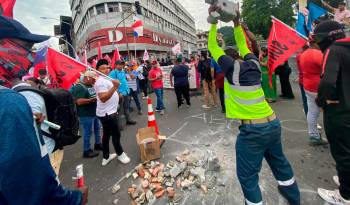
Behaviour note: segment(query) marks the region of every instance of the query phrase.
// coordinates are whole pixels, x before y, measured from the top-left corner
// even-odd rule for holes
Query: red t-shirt
[[[154,78],[158,77],[158,76],[162,75],[162,70],[159,68],[152,68],[149,73],[149,78],[153,79]],[[163,83],[162,79],[158,79],[151,82],[151,84],[153,89],[158,89],[163,88]]]
[[[303,77],[303,81],[304,89],[311,92],[317,92],[320,81],[320,77],[322,72],[322,69],[323,55],[321,51],[316,49],[308,49],[302,53],[300,57],[300,70],[302,71]]]
[[[300,59],[300,57],[302,53],[303,52],[299,53],[296,57],[297,68],[299,73],[299,84],[303,85],[303,74],[301,70]]]

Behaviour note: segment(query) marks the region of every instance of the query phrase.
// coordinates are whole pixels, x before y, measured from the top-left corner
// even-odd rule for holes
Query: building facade
[[[170,49],[178,42],[180,42],[184,53],[188,52],[188,48],[192,51],[196,50],[196,46],[195,23],[193,18],[177,0],[140,0],[140,4],[142,8],[142,15],[140,18],[144,24],[144,36],[134,38],[133,31],[131,27],[135,11],[134,0],[120,0],[116,1],[108,0],[70,0],[75,37],[76,37],[75,46],[80,53],[86,48],[88,57],[90,59],[97,55],[98,46],[101,45],[102,49],[102,53],[111,55],[117,45],[121,55],[125,56],[134,57],[136,52],[137,58],[142,58],[145,48],[151,56],[158,58],[164,58],[172,54]]]
[[[207,51],[208,49],[208,43],[209,31],[197,30],[197,50],[202,51]],[[224,38],[223,40],[223,36],[219,31],[217,34],[217,40],[221,47],[225,47]]]

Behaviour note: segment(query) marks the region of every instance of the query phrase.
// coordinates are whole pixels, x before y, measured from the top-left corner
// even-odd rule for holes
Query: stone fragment
[[[192,175],[191,174],[188,178],[189,181],[194,181],[195,177]]]
[[[144,179],[150,180],[149,179],[151,178],[151,174],[147,171],[145,171],[145,174]]]
[[[180,167],[179,167],[175,165],[170,171],[170,176],[173,178],[177,177],[181,172],[181,171]]]
[[[138,175],[135,171],[132,175],[134,179],[138,178]]]
[[[113,202],[114,205],[117,205],[119,201],[119,199],[115,199]]]
[[[162,197],[164,195],[165,191],[164,189],[161,190],[155,193],[155,197],[158,199]]]
[[[146,198],[148,202],[149,202],[154,199],[154,195],[153,195],[152,191],[148,190],[146,193]]]
[[[172,199],[173,197],[174,199],[175,192],[173,188],[169,187],[167,189],[168,198]]]
[[[144,192],[142,193],[141,194],[137,199],[136,202],[141,204],[145,203],[146,199],[146,195]]]
[[[177,179],[176,184],[176,186],[179,190],[181,187],[181,179]]]
[[[181,162],[179,166],[180,168],[182,173],[187,167],[187,162],[183,162],[182,163]]]
[[[201,167],[196,167],[195,169],[191,169],[191,174],[197,177],[203,182],[205,181],[205,169],[204,169]]]
[[[186,156],[190,154],[190,151],[189,150],[185,150],[182,154],[184,156]]]
[[[186,179],[185,180],[181,182],[181,187],[183,188],[187,188],[193,184],[193,182]]]
[[[181,156],[177,156],[176,159],[176,161],[180,162],[180,163],[184,161],[184,158]]]
[[[112,187],[112,193],[115,194],[120,190],[120,185],[116,184]]]
[[[153,177],[157,177],[159,172],[159,168],[157,167],[156,167],[151,171],[153,172],[151,172]]]
[[[188,178],[190,176],[191,172],[189,170],[185,170],[183,174],[184,179],[185,178]]]
[[[147,189],[149,187],[149,183],[148,180],[143,180],[141,183],[141,185],[143,189]]]
[[[125,175],[125,176],[127,179],[130,178],[131,174],[130,172]]]
[[[180,202],[183,197],[183,195],[179,193],[175,193],[174,197],[173,202],[176,203]]]
[[[172,187],[173,185],[173,183],[169,181],[168,180],[165,184],[166,187]]]
[[[218,157],[211,151],[208,150],[208,170],[211,171],[218,171],[220,170],[220,166]]]
[[[201,189],[205,194],[208,193],[208,189],[207,186],[203,185],[201,185]]]

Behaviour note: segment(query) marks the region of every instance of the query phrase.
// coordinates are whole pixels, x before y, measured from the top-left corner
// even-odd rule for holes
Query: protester
[[[174,87],[175,92],[176,94],[178,106],[179,109],[182,108],[183,100],[183,96],[186,101],[187,107],[191,107],[190,96],[189,76],[189,72],[190,68],[187,65],[182,63],[183,59],[182,55],[177,56],[177,60],[176,64],[171,71],[170,76],[170,83],[172,87]]]
[[[120,141],[121,135],[119,126],[118,121],[118,113],[117,113],[119,101],[119,96],[117,92],[118,89],[121,84],[118,80],[109,80],[103,76],[99,76],[94,86],[97,96],[97,102],[96,115],[100,120],[102,124],[103,128],[103,136],[102,140],[103,150],[103,155],[102,166],[106,166],[109,162],[118,156],[118,160],[124,164],[130,163],[130,158],[126,154],[123,149]],[[107,76],[110,72],[110,69],[108,65],[108,60],[102,59],[97,62],[96,69]],[[112,143],[116,152],[110,155],[109,146],[110,137],[112,137]]]
[[[341,24],[334,21],[323,21],[315,29],[313,38],[323,53],[325,53],[322,70],[322,78],[318,88],[318,95],[316,101],[318,106],[324,110],[324,122],[325,130],[330,146],[331,153],[336,163],[336,167],[340,182],[339,190],[331,191],[319,188],[318,192],[321,197],[329,203],[340,205],[346,205],[350,204],[350,140],[349,136],[350,130],[350,70],[348,69],[350,64],[350,39],[346,38]]]
[[[140,102],[138,94],[140,93],[138,92],[137,79],[138,73],[135,69],[134,71],[132,65],[129,65],[128,69],[127,67],[127,72],[128,86],[130,90],[130,97],[133,97],[129,99],[131,104],[131,101],[133,99],[135,103],[138,111],[139,116],[140,115],[142,115],[141,103]],[[132,107],[129,105],[130,109]]]
[[[279,76],[281,86],[281,90],[282,94],[279,96],[286,99],[293,99],[295,98],[293,92],[290,82],[290,76],[292,71],[289,65],[288,61],[285,62],[285,63],[277,67],[275,71],[275,74]]]
[[[146,99],[148,95],[148,71],[146,71],[146,62],[144,61],[142,61],[140,66],[139,66],[137,70],[138,72],[139,86],[143,96],[142,99]]]
[[[308,46],[304,46],[303,50],[299,53],[296,56],[296,62],[299,76],[299,85],[301,93],[302,101],[303,105],[303,109],[304,113],[306,116],[307,118],[308,109],[307,100],[305,91],[303,83],[303,73],[301,69],[300,61],[300,57],[305,50],[309,48]]]
[[[163,77],[162,70],[159,68],[158,63],[157,61],[153,60],[152,63],[152,68],[149,73],[149,81],[150,81],[155,93],[157,97],[157,104],[156,111],[163,115],[165,114],[165,107],[163,99],[164,92],[163,87]]]
[[[210,109],[213,105],[213,107],[217,107],[217,101],[216,89],[214,81],[214,70],[211,69],[211,59],[209,58],[208,57],[206,52],[202,52],[201,55],[201,61],[200,61],[198,66],[198,70],[201,75],[201,77],[203,85],[203,92],[204,103],[205,103],[202,107],[205,109]]]
[[[42,137],[38,130],[38,126],[44,119],[44,115],[34,114],[36,117],[36,122],[34,121],[33,114],[26,98],[22,95],[2,86],[10,88],[14,85],[19,82],[22,77],[26,75],[33,62],[33,54],[31,51],[34,43],[42,42],[49,39],[49,36],[44,36],[32,34],[21,24],[15,20],[0,15],[0,118],[5,119],[0,126],[0,148],[1,152],[0,163],[0,204],[23,205],[65,204],[70,205],[83,205],[87,203],[87,187],[81,188],[81,191],[71,191],[63,188],[59,182],[55,173],[50,163],[47,148],[51,148],[54,145],[46,146]]]
[[[224,81],[225,75],[221,68],[220,67],[214,59],[212,57],[211,62],[211,68],[214,69],[215,75],[214,73],[215,80],[215,84],[216,88],[219,92],[219,96],[221,104],[222,113],[224,113],[226,112],[225,103],[224,85]],[[226,48],[225,50],[226,52],[228,48]]]
[[[262,53],[260,61],[262,76],[262,88],[264,92],[267,102],[272,103],[272,102],[276,102],[277,98],[277,94],[276,77],[275,73],[272,74],[272,84],[270,87],[270,78],[268,69],[267,65],[268,59],[268,51],[266,47],[265,47],[261,49]]]
[[[238,11],[234,21],[234,36],[241,56],[244,60],[234,59],[226,55],[222,49],[218,46],[216,38],[217,32],[217,22],[213,22],[209,33],[208,48],[215,60],[225,73],[226,80],[225,84],[226,106],[226,114],[227,118],[240,119],[241,124],[236,144],[237,175],[242,187],[247,204],[262,204],[262,195],[258,184],[260,171],[264,157],[267,161],[278,183],[278,188],[280,192],[288,201],[292,205],[300,205],[300,193],[291,167],[282,150],[281,139],[281,125],[274,112],[265,100],[264,92],[261,87],[261,74],[258,59],[249,49],[247,44],[247,40],[239,21],[240,16]],[[211,6],[208,12],[216,11],[217,7]]]
[[[109,76],[112,78],[120,81],[120,85],[118,91],[122,96],[121,100],[120,98],[121,103],[121,107],[122,111],[125,116],[127,123],[127,125],[135,125],[136,123],[136,121],[132,120],[130,116],[130,112],[129,108],[130,102],[130,90],[128,84],[128,82],[125,70],[124,69],[124,62],[123,62],[119,60],[117,61],[116,62],[116,69],[111,72],[110,72]]]
[[[350,11],[346,8],[346,4],[345,2],[341,2],[338,4],[338,8],[336,8],[332,7],[329,3],[323,0],[322,0],[322,4],[334,14],[334,20],[343,25],[350,25]]]
[[[321,145],[328,144],[321,138],[321,134],[317,127],[318,120],[320,113],[320,108],[316,104],[315,100],[317,96],[317,92],[318,86],[320,82],[321,71],[322,67],[323,55],[314,41],[310,41],[310,48],[306,50],[301,54],[300,59],[300,69],[302,73],[303,79],[303,87],[305,90],[307,101],[308,110],[307,115],[307,119],[310,145]]]
[[[93,128],[95,138],[95,142],[94,149],[96,151],[102,151],[102,147],[100,133],[100,123],[96,115],[96,105],[97,107],[96,98],[96,93],[93,87],[97,77],[93,71],[86,71],[83,75],[83,80],[76,85],[72,93],[76,100],[77,108],[80,121],[83,131],[83,158],[89,158],[98,157],[99,153],[92,150],[90,146],[90,140]]]

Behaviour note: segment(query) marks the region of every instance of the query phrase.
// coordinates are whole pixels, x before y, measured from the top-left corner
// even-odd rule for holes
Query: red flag
[[[59,86],[60,87],[68,90],[71,86],[79,77],[80,76],[80,72],[84,71],[86,69],[86,65],[70,57],[51,48],[48,48],[47,59],[47,63],[48,71],[51,77],[52,81],[55,81]]]
[[[34,66],[34,72],[33,74],[35,78],[44,77],[46,77],[47,73],[46,67],[46,63],[47,62],[43,61],[39,63]]]
[[[268,64],[270,84],[272,88],[272,75],[277,67],[281,65],[291,57],[296,51],[304,46],[307,42],[307,40],[303,38],[293,29],[276,18],[272,18],[273,23],[268,41]]]
[[[0,15],[2,15],[13,18],[13,9],[16,2],[16,0],[0,0]]]
[[[116,65],[115,66],[116,61],[121,59],[118,48],[116,46],[116,49],[113,56],[111,63],[111,68],[114,69],[115,69]]]
[[[98,54],[97,58],[98,60],[102,59],[102,50],[100,42],[98,44]]]

